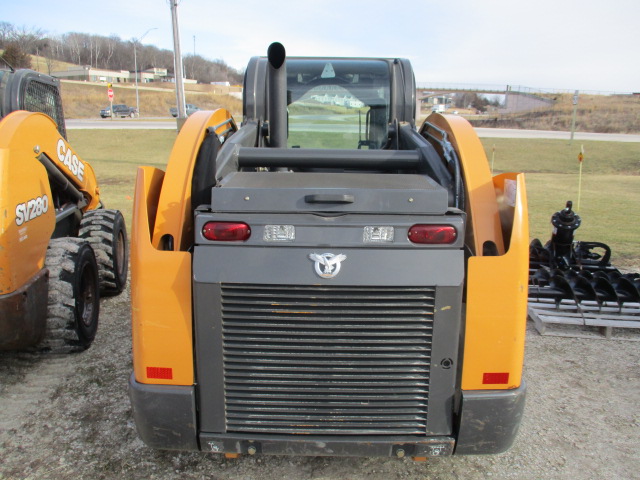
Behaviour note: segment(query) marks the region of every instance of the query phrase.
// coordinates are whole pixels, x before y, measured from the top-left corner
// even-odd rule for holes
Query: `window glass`
[[[288,119],[288,146],[296,148],[336,148],[340,149],[381,148],[386,141],[389,118],[390,88],[390,76],[388,63],[381,60],[319,59],[289,59],[287,63]]]

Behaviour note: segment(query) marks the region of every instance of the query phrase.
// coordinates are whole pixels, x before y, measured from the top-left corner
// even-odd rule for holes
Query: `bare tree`
[[[67,47],[69,53],[68,60],[69,61],[78,65],[81,65],[81,59],[82,43],[80,38],[80,34],[76,33],[68,33],[63,36],[63,42]]]
[[[11,39],[11,41],[17,44],[23,52],[30,54],[36,54],[35,49],[38,42],[40,40],[44,37],[45,33],[42,29],[23,26],[18,28],[14,28]]]
[[[0,47],[5,49],[6,44],[10,42],[13,38],[14,33],[15,29],[14,25],[3,20],[0,24]]]
[[[115,52],[116,46],[120,41],[119,37],[115,35],[110,35],[112,36],[105,38],[106,52],[107,50],[106,56],[106,60],[103,66],[106,68],[113,68],[111,62],[112,62],[112,58]]]
[[[56,50],[60,42],[52,37],[48,39],[47,45],[44,51],[45,62],[47,67],[47,72],[49,75],[52,73],[55,60],[56,56]]]
[[[102,50],[102,46],[104,42],[104,38],[100,36],[95,35],[91,36],[95,55],[95,67],[97,68],[102,66],[100,63],[100,59]]]

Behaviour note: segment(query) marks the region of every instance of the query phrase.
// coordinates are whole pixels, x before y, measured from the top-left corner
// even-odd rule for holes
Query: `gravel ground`
[[[148,449],[137,436],[127,395],[127,382],[131,369],[131,354],[129,298],[127,293],[102,300],[101,324],[94,346],[84,353],[65,356],[19,353],[0,353],[0,479],[258,479],[262,480],[303,479],[488,479],[625,479],[640,478],[640,367],[640,343],[620,340],[563,338],[539,335],[529,324],[525,365],[528,394],[524,420],[514,447],[502,455],[437,458],[424,463],[394,458],[267,457],[243,457],[233,460],[211,454],[164,452]]]

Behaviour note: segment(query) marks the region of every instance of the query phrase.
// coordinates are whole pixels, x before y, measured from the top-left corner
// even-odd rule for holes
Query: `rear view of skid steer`
[[[456,454],[498,453],[511,447],[523,410],[526,386],[522,378],[528,274],[528,229],[524,176],[512,173],[491,177],[482,145],[470,125],[463,118],[432,114],[420,128],[415,128],[416,92],[411,64],[403,58],[286,58],[282,44],[272,44],[267,57],[254,57],[245,71],[244,118],[240,128],[226,111],[196,112],[185,123],[175,143],[166,171],[141,166],[137,177],[132,242],[132,312],[134,371],[130,381],[130,396],[139,433],[148,446],[164,449],[198,450],[231,455],[250,454],[425,457]]]
[[[125,287],[128,270],[127,236],[124,220],[120,211],[103,209],[95,175],[90,165],[79,157],[67,141],[58,80],[29,70],[0,71],[0,350],[16,350],[34,347],[62,352],[83,350],[89,347],[94,339],[98,325],[100,294],[119,294]]]

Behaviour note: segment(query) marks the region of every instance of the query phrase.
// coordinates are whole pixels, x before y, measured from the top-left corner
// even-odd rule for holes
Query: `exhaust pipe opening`
[[[286,51],[283,45],[278,42],[273,42],[268,48],[267,56],[269,63],[274,69],[278,69],[284,64],[286,57]]]

